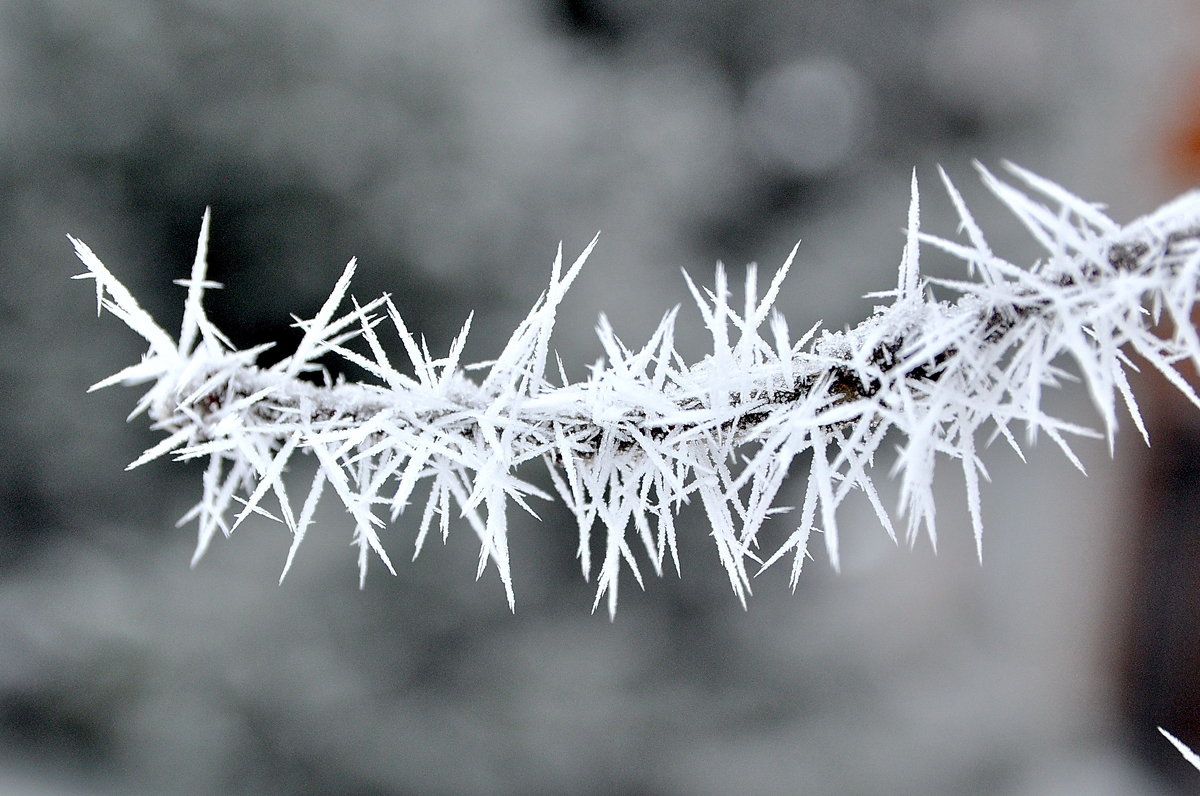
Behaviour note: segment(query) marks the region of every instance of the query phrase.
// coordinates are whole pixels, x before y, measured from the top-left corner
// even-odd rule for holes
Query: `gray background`
[[[939,550],[895,548],[861,505],[843,521],[843,573],[834,575],[820,552],[791,594],[783,567],[759,577],[748,611],[737,605],[696,512],[681,519],[683,577],[624,584],[617,620],[589,613],[593,588],[579,577],[571,519],[554,506],[512,535],[517,614],[509,614],[493,570],[474,581],[474,535],[461,528],[391,578],[378,566],[359,592],[347,519],[329,502],[282,587],[275,584],[289,543],[284,527],[250,521],[189,570],[193,529],[172,527],[200,493],[197,469],[161,462],[127,473],[122,468],[157,438],[139,421],[123,424],[136,392],[83,390],[141,354],[135,336],[95,312],[64,235],[83,237],[169,329],[178,327],[185,277],[204,206],[213,206],[212,275],[228,288],[209,297],[210,315],[241,345],[296,338],[288,313],[311,316],[351,255],[361,262],[354,293],[365,299],[389,290],[412,327],[442,351],[470,309],[477,311],[470,358],[490,357],[541,289],[559,240],[570,258],[601,228],[601,243],[566,304],[557,345],[574,378],[600,354],[591,326],[603,310],[628,342],[640,342],[667,308],[687,299],[680,268],[703,280],[716,261],[773,268],[802,237],[798,263],[779,303],[796,329],[856,321],[872,306],[861,294],[893,285],[912,167],[923,181],[926,228],[952,235],[952,209],[937,188],[935,163],[955,177],[1000,251],[1020,261],[1034,252],[976,185],[970,161],[1012,159],[1131,219],[1177,192],[1158,147],[1199,64],[1197,11],[1181,0],[1106,2],[880,0],[795,3],[446,0],[439,2],[0,1],[0,325],[0,791],[18,793],[96,792],[1113,794],[1171,792],[1142,767],[1133,751],[1154,729],[1121,724],[1113,691],[1134,454],[1110,462],[1102,444],[1082,445],[1088,480],[1046,447],[1023,466],[1002,449],[987,458],[995,483],[985,486],[985,565],[978,566],[958,484],[945,483]],[[388,531],[394,561],[408,559],[414,518]],[[684,310],[682,348],[702,355],[699,322]],[[1069,415],[1087,419],[1086,395],[1068,392],[1055,401]],[[932,256],[930,270],[958,273]]]

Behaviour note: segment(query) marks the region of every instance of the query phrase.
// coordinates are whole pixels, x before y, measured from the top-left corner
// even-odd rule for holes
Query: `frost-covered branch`
[[[852,492],[863,492],[884,529],[895,539],[894,524],[874,485],[876,452],[887,437],[898,442],[899,514],[910,542],[924,529],[936,544],[934,470],[939,456],[954,460],[962,473],[977,544],[981,544],[980,481],[987,477],[978,449],[999,437],[1021,454],[1015,427],[1023,427],[1028,442],[1045,434],[1082,470],[1068,442],[1071,436],[1106,436],[1111,449],[1120,403],[1146,436],[1128,379],[1135,353],[1200,406],[1200,400],[1176,369],[1184,361],[1200,364],[1200,341],[1190,319],[1200,285],[1200,194],[1189,194],[1124,228],[1089,203],[1016,166],[1007,167],[1026,187],[1022,191],[981,169],[983,180],[1045,250],[1044,260],[1024,268],[995,255],[949,178],[941,177],[961,220],[959,241],[922,234],[915,176],[897,287],[873,296],[889,302],[853,328],[833,333],[813,327],[795,339],[774,307],[795,250],[760,295],[753,267],[736,302],[720,266],[711,289],[686,282],[714,343],[711,355],[690,365],[674,350],[675,311],[667,313],[645,346],[628,348],[602,317],[597,332],[606,357],[584,381],[570,383],[549,344],[557,309],[597,241],[565,268],[560,246],[548,287],[494,361],[467,367],[460,360],[471,319],[444,356],[436,356],[406,326],[388,296],[343,308],[356,263],[352,260],[315,318],[296,322],[304,334],[294,353],[268,368],[255,364],[266,346],[239,351],[205,316],[207,212],[203,220],[178,341],[160,328],[85,243],[71,239],[97,289],[98,310],[109,310],[150,343],[143,360],[94,385],[153,383],[133,414],[145,413],[166,436],[129,467],[166,455],[207,459],[202,499],[184,519],[199,521],[198,560],[218,530],[227,536],[252,512],[280,519],[293,534],[285,576],[324,492],[332,490],[353,518],[362,578],[372,551],[394,573],[380,531],[413,504],[419,515],[415,553],[434,528],[445,539],[451,523],[463,517],[481,540],[479,573],[493,561],[513,605],[506,512],[511,502],[534,515],[529,497],[551,497],[520,476],[526,461],[543,460],[559,496],[576,516],[583,574],[599,569],[596,598],[614,612],[622,561],[640,584],[646,563],[660,575],[668,558],[678,572],[675,518],[682,504],[699,501],[733,590],[744,602],[753,572],[790,556],[794,586],[818,528],[835,568],[838,562],[837,510]],[[1103,425],[1102,435],[1045,413],[1041,392],[1077,377],[1086,383]],[[808,470],[795,530],[777,548],[764,550],[760,533],[790,470]],[[374,383],[313,382],[317,359],[331,351],[371,373]],[[950,253],[967,264],[964,280],[929,279],[918,270],[921,244]],[[302,500],[289,496],[285,474],[299,452],[314,454],[318,469]],[[392,325],[409,362],[405,370],[393,364],[379,336],[379,324]],[[601,561],[592,561],[592,532],[603,533]]]

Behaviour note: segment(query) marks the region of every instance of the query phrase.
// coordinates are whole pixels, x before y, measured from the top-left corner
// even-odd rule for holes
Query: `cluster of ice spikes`
[[[292,355],[267,368],[255,364],[264,347],[239,351],[205,316],[207,212],[201,230],[178,339],[166,333],[84,243],[71,239],[97,289],[97,301],[150,343],[143,360],[94,385],[153,383],[132,414],[146,413],[166,436],[129,467],[169,454],[180,460],[207,458],[202,499],[184,519],[199,521],[198,560],[218,530],[227,536],[252,512],[282,520],[293,535],[285,575],[326,491],[333,491],[353,520],[362,578],[372,551],[394,573],[380,534],[412,504],[417,514],[415,548],[418,554],[433,527],[445,538],[450,526],[464,520],[481,539],[479,573],[492,561],[513,605],[506,513],[511,503],[534,514],[529,498],[551,498],[520,475],[529,460],[542,459],[561,498],[576,516],[583,575],[598,567],[596,600],[615,610],[622,562],[640,584],[646,564],[660,575],[668,558],[678,572],[676,516],[683,504],[698,502],[707,514],[710,534],[736,595],[744,601],[754,572],[790,556],[794,586],[817,530],[835,567],[838,561],[838,509],[851,493],[862,492],[887,534],[897,533],[874,485],[876,455],[886,439],[898,445],[893,471],[900,481],[898,516],[911,543],[923,528],[936,544],[933,470],[943,456],[961,469],[977,544],[981,535],[979,447],[999,437],[1021,454],[1014,427],[1023,427],[1028,441],[1045,434],[1079,467],[1067,438],[1100,434],[1046,414],[1041,393],[1068,378],[1085,381],[1111,447],[1121,403],[1145,436],[1128,378],[1135,354],[1200,404],[1176,368],[1185,361],[1200,365],[1200,340],[1190,320],[1200,284],[1200,192],[1186,195],[1132,225],[1120,227],[1097,208],[1034,174],[1007,166],[1026,187],[1021,191],[980,168],[983,180],[1045,250],[1044,260],[1024,268],[995,255],[949,179],[941,177],[961,220],[959,242],[920,233],[916,176],[896,289],[873,295],[891,301],[852,329],[819,332],[816,325],[795,340],[774,308],[795,249],[760,296],[753,268],[736,305],[721,267],[710,290],[686,282],[712,339],[713,353],[691,366],[674,350],[674,311],[667,313],[645,346],[629,349],[601,317],[597,332],[606,358],[583,382],[569,383],[549,344],[558,306],[596,243],[595,239],[565,271],[560,246],[548,287],[494,361],[464,368],[460,360],[471,319],[445,355],[437,357],[407,328],[387,295],[342,309],[356,264],[352,259],[316,317],[297,322],[303,337]],[[774,501],[792,471],[808,482],[781,545],[764,551],[763,522],[784,509]],[[963,281],[926,279],[918,269],[921,243],[960,257],[967,267]],[[331,351],[371,373],[375,383],[313,382],[317,358]],[[301,500],[289,494],[288,466],[299,452],[314,455],[319,467]],[[394,365],[377,331],[384,323],[392,325],[410,363]],[[593,562],[592,533],[603,533],[599,559]]]

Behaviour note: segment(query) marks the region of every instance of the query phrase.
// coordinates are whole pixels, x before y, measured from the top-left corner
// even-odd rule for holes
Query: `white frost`
[[[759,297],[754,269],[749,270],[740,311],[734,307],[725,271],[718,267],[712,290],[685,281],[712,339],[712,354],[689,366],[674,349],[674,311],[668,312],[644,347],[628,348],[602,317],[597,330],[605,356],[582,382],[568,383],[560,362],[547,369],[557,308],[596,244],[595,239],[564,273],[561,247],[547,288],[493,362],[464,367],[460,363],[470,318],[445,357],[436,357],[410,332],[387,295],[339,315],[356,264],[352,260],[315,318],[297,322],[304,337],[294,353],[266,370],[255,364],[264,347],[239,351],[207,319],[201,302],[206,289],[207,211],[191,273],[179,343],[163,331],[84,243],[71,239],[97,289],[98,302],[150,343],[142,361],[95,385],[152,383],[138,405],[167,436],[130,466],[166,455],[209,458],[202,499],[184,519],[199,522],[198,559],[218,529],[227,536],[250,512],[273,516],[262,505],[270,496],[294,538],[283,572],[289,569],[327,483],[352,516],[362,578],[372,553],[393,570],[377,531],[414,502],[421,508],[416,553],[436,520],[443,539],[453,521],[464,518],[481,540],[479,573],[492,563],[513,606],[506,512],[510,502],[535,515],[529,497],[549,498],[519,475],[527,461],[541,459],[578,524],[580,565],[586,578],[598,564],[596,600],[615,612],[621,568],[643,583],[639,555],[661,576],[667,555],[678,572],[675,515],[683,504],[698,500],[734,592],[744,602],[753,573],[791,555],[794,586],[814,531],[822,533],[832,565],[838,566],[838,508],[853,491],[864,493],[886,533],[897,536],[874,483],[876,454],[885,438],[898,442],[899,507],[910,543],[923,531],[936,544],[934,470],[941,458],[956,459],[964,479],[971,522],[982,556],[981,447],[999,435],[1020,454],[1014,426],[1024,426],[1028,442],[1046,435],[1082,470],[1068,438],[1099,434],[1047,414],[1041,393],[1072,377],[1086,383],[1111,447],[1120,405],[1146,436],[1128,378],[1136,353],[1200,406],[1200,402],[1176,368],[1185,361],[1200,365],[1200,339],[1189,321],[1200,287],[1200,194],[1189,194],[1124,229],[1054,183],[1010,165],[1025,192],[981,169],[983,180],[1045,249],[1045,259],[1028,269],[997,256],[944,172],[941,176],[960,218],[965,241],[921,233],[916,177],[896,289],[875,295],[892,301],[851,330],[819,333],[815,325],[793,344],[785,320],[773,309],[795,249]],[[764,552],[760,529],[780,509],[774,501],[792,470],[808,480],[797,523],[779,547]],[[314,385],[300,378],[328,351],[364,368],[377,382]],[[296,452],[314,454],[320,469],[296,512],[283,484],[288,463]],[[932,280],[919,274],[920,245],[935,247],[965,261],[964,280]],[[390,362],[376,327],[388,319],[410,362],[412,377]],[[590,537],[595,528],[605,535],[601,562],[591,561]],[[930,286],[958,296],[953,302],[932,300]]]

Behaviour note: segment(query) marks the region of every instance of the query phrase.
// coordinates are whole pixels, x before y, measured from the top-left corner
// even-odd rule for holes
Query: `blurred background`
[[[475,536],[462,528],[390,577],[378,567],[359,591],[348,519],[329,501],[283,586],[275,585],[290,541],[283,526],[249,521],[189,570],[195,528],[173,526],[199,495],[199,471],[164,461],[126,473],[122,468],[157,439],[141,421],[122,423],[139,393],[117,388],[86,396],[86,387],[139,357],[138,340],[109,316],[99,320],[64,235],[84,238],[168,329],[176,328],[201,214],[213,207],[211,315],[239,345],[298,339],[288,313],[311,317],[351,255],[361,260],[354,293],[364,299],[389,290],[410,325],[443,351],[469,311],[476,310],[470,358],[491,357],[544,285],[559,240],[571,258],[601,229],[601,244],[568,299],[556,345],[573,379],[601,354],[591,328],[603,310],[625,340],[638,343],[686,292],[680,268],[703,280],[720,259],[738,276],[752,260],[771,270],[804,239],[779,305],[796,329],[858,321],[872,306],[861,294],[894,285],[912,168],[923,182],[923,226],[949,236],[957,223],[937,184],[936,163],[949,170],[999,252],[1022,263],[1037,253],[979,186],[970,162],[1014,160],[1131,220],[1200,180],[1200,9],[1184,0],[836,0],[784,3],[665,0],[490,0],[297,2],[0,0],[0,369],[0,793],[440,793],[1167,794],[1200,788],[1200,779],[1153,730],[1160,723],[1200,749],[1197,605],[1194,521],[1196,443],[1164,420],[1189,415],[1152,401],[1165,431],[1162,461],[1127,436],[1112,461],[1101,443],[1079,445],[1089,478],[1043,447],[1024,465],[1000,448],[986,459],[984,565],[977,562],[959,484],[946,479],[938,550],[893,546],[864,505],[845,516],[841,574],[818,551],[792,594],[784,567],[761,575],[746,611],[729,590],[700,512],[681,519],[683,576],[624,586],[616,620],[590,612],[594,587],[579,576],[573,521],[555,506],[512,532],[517,614],[510,614],[493,570],[474,580]],[[415,518],[388,531],[393,560],[407,560]],[[1091,422],[1084,392],[1055,396],[1060,412]],[[683,348],[703,355],[699,323],[684,310]],[[1149,533],[1164,528],[1176,546],[1163,553]],[[960,272],[929,254],[922,265],[935,272]]]

